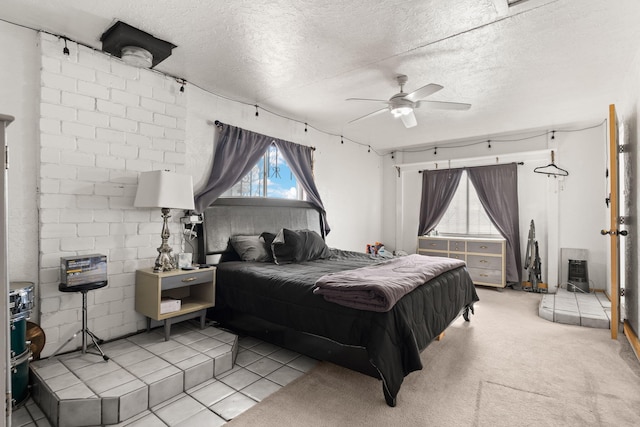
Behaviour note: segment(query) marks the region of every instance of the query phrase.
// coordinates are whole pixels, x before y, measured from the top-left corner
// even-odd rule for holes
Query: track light
[[[255,112],[255,116],[258,117],[259,117],[258,105],[256,103],[255,107],[256,111]]]

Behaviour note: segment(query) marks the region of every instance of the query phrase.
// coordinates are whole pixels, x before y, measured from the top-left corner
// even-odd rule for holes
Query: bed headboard
[[[307,229],[315,231],[324,238],[324,234],[321,230],[321,217],[317,207],[308,202],[285,199],[253,198],[220,198],[215,201],[213,205],[204,211],[202,229],[199,239],[199,257],[200,263],[205,263],[206,255],[232,252],[229,242],[229,238],[234,235],[258,235],[265,231],[276,233],[282,228],[297,229]]]

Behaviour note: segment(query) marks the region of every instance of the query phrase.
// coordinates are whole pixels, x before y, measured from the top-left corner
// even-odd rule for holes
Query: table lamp
[[[157,249],[159,254],[155,262],[154,272],[170,271],[176,268],[177,264],[176,260],[172,254],[172,249],[168,243],[170,235],[168,224],[170,209],[182,209],[187,210],[194,209],[193,185],[191,176],[165,171],[156,170],[139,174],[138,186],[134,203],[134,207],[161,208],[163,223],[161,234],[162,244]]]

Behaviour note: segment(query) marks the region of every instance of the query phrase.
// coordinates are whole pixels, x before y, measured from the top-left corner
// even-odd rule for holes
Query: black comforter
[[[216,289],[217,304],[225,305],[234,310],[251,314],[274,323],[300,331],[328,338],[341,344],[366,348],[370,363],[377,369],[383,382],[383,390],[388,404],[394,406],[396,397],[405,376],[411,372],[422,368],[420,352],[452,322],[465,307],[471,306],[478,298],[473,284],[464,266],[447,272],[420,286],[399,300],[389,312],[378,312],[358,310],[325,301],[323,297],[313,293],[315,281],[325,274],[362,267],[379,261],[360,253],[332,250],[332,256],[327,259],[282,265],[251,262],[225,262],[218,265]]]

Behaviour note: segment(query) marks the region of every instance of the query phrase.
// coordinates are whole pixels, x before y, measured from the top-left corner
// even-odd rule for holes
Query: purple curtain
[[[325,235],[329,234],[330,228],[326,220],[326,213],[313,178],[311,148],[289,142],[221,123],[217,123],[220,129],[220,136],[215,148],[212,169],[207,184],[195,197],[195,211],[201,213],[226,191],[243,178],[264,154],[271,144],[275,143],[282,153],[298,181],[307,193],[310,202],[320,210],[323,223],[323,230]]]
[[[425,235],[437,225],[446,211],[457,189],[463,169],[446,169],[442,170],[426,170],[422,171],[423,176],[422,189],[422,194],[420,210],[420,219],[418,235]]]
[[[520,284],[522,279],[522,264],[520,246],[517,177],[517,166],[514,162],[510,164],[487,166],[468,168],[467,172],[482,204],[490,219],[506,240],[506,281]]]

